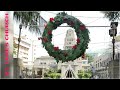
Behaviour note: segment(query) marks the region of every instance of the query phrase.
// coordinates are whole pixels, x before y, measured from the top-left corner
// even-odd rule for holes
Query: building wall
[[[37,68],[43,68],[50,69],[50,65],[54,65],[53,66],[57,64],[54,58],[52,57],[47,56],[43,56],[39,58],[37,58],[34,62],[34,67]]]
[[[25,36],[21,36],[21,40],[19,48],[19,54],[19,58],[23,60],[23,64],[26,68],[26,64],[28,64],[29,58],[29,50],[31,46],[30,39],[29,39]],[[18,43],[18,35],[14,35],[14,40],[17,45]],[[12,56],[15,58],[18,56],[16,55]],[[18,48],[16,48],[16,53],[18,49]]]
[[[88,64],[88,60],[82,60],[82,66],[81,64],[82,68],[80,68],[84,71],[88,71],[90,67],[90,64]]]
[[[32,51],[33,53],[32,54],[33,58],[32,56],[32,61],[36,60],[36,58],[38,58],[37,52],[38,54],[37,50],[41,45],[41,43],[37,43],[41,41],[37,40],[31,40],[32,44],[31,42],[32,47]],[[40,17],[40,21],[39,19],[40,25],[42,27],[39,27],[41,32],[41,37],[44,31],[45,26],[44,28],[44,26],[48,23],[47,22],[43,17]]]
[[[115,61],[113,61],[112,54],[111,53],[109,54],[102,55],[95,59],[94,62],[95,71],[98,76],[99,74],[99,77],[103,79],[105,79],[109,78],[107,79],[112,78],[120,78],[118,77],[119,75],[119,65],[120,57],[120,53],[117,53],[116,51],[115,57]]]
[[[101,78],[108,78],[108,68],[107,70],[106,66],[108,62],[106,60],[108,59],[109,55],[110,54],[106,54],[102,55],[98,56],[100,57],[95,58],[94,63],[93,62],[95,69],[96,75],[100,76],[98,77]]]

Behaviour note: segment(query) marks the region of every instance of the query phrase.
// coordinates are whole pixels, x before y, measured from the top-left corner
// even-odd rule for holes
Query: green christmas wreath
[[[58,64],[59,61],[66,62],[76,60],[74,59],[78,58],[83,55],[87,48],[88,48],[88,44],[90,40],[89,37],[89,32],[88,30],[82,22],[76,18],[72,16],[67,14],[68,13],[63,12],[59,13],[55,16],[57,17],[51,18],[50,19],[50,20],[45,27],[43,34],[41,39],[42,39],[43,48],[44,46],[45,48],[48,52],[49,55],[53,57],[54,57]],[[72,47],[72,49],[66,50],[62,50],[58,48],[60,47],[56,47],[51,43],[52,39],[52,31],[54,30],[63,23],[67,23],[70,27],[74,28],[77,36],[77,44]]]

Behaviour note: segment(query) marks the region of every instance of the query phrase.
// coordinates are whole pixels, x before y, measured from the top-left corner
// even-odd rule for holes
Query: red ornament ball
[[[85,25],[81,25],[80,28],[80,30],[85,30],[86,29]]]
[[[54,18],[50,18],[50,22],[53,22],[54,20]]]
[[[64,56],[66,57],[68,55],[65,51]]]
[[[71,20],[70,25],[73,26],[74,26],[74,24]]]
[[[67,20],[67,18],[63,18],[64,22],[68,21]]]
[[[77,45],[75,45],[71,48],[76,49],[77,47]]]
[[[48,35],[52,34],[52,31],[50,29],[48,32]]]
[[[49,40],[46,38],[41,39],[45,42],[47,42]]]
[[[85,54],[83,54],[82,56],[83,60],[85,58]]]
[[[60,47],[54,47],[54,49],[56,52],[59,48]]]
[[[78,37],[77,39],[77,43],[80,43],[80,39]]]

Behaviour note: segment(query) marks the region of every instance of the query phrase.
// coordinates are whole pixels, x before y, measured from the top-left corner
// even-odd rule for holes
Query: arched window
[[[66,74],[66,78],[74,78],[75,76],[73,72],[71,71],[73,70],[67,70],[65,76]]]

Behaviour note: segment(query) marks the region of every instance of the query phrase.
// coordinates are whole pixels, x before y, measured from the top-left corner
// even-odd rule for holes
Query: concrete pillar
[[[119,60],[115,60],[113,61],[114,60],[110,61],[109,66],[109,70],[108,68],[109,74],[111,79],[119,79]]]

